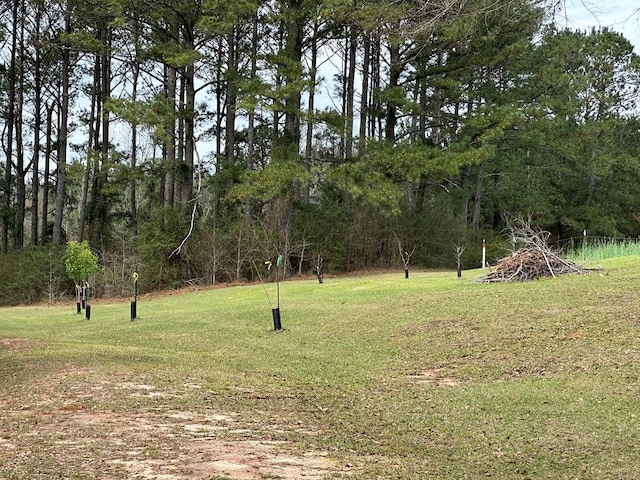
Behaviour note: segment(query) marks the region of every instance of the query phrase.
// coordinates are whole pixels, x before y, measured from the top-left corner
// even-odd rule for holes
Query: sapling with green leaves
[[[64,258],[66,270],[69,278],[73,280],[75,285],[77,300],[77,312],[80,313],[81,309],[81,297],[83,297],[89,286],[89,280],[99,271],[98,258],[96,254],[91,251],[87,241],[80,242],[70,241],[68,243]],[[89,313],[87,310],[87,318],[89,318]]]

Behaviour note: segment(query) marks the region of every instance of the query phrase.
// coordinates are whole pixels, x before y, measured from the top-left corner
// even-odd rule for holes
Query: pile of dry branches
[[[545,277],[554,277],[565,274],[584,272],[581,267],[563,258],[558,254],[551,251],[547,244],[549,233],[544,231],[534,231],[527,222],[518,219],[516,224],[511,223],[510,228],[514,243],[524,246],[511,255],[500,260],[495,269],[483,277],[484,283],[499,282],[527,281]]]
[[[500,260],[496,268],[488,274],[484,276],[483,281],[487,283],[492,282],[502,282],[525,281],[534,280],[543,277],[555,277],[559,275],[570,273],[579,273],[583,270],[578,266],[552,253],[533,248],[522,248],[513,254]]]

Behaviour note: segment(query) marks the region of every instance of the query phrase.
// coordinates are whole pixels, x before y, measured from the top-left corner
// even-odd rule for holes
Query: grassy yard
[[[283,331],[274,334],[271,313],[275,284],[232,287],[139,298],[137,321],[129,320],[129,300],[93,302],[90,321],[75,313],[75,303],[0,309],[0,479],[338,479],[637,479],[640,471],[640,256],[601,261],[603,271],[518,284],[483,284],[476,281],[482,271],[468,271],[458,280],[453,272],[412,272],[408,280],[402,272],[363,276],[280,283]]]

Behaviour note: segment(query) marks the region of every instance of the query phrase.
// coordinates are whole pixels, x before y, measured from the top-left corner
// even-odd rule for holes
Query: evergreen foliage
[[[256,280],[256,266],[279,253],[285,257],[285,275],[314,273],[314,258],[323,257],[325,273],[377,267],[401,267],[396,241],[416,246],[412,261],[421,267],[456,267],[451,245],[464,245],[463,266],[479,265],[481,239],[490,239],[491,254],[500,259],[508,242],[502,234],[507,216],[526,217],[561,241],[583,235],[633,237],[640,235],[640,164],[638,102],[640,90],[640,61],[628,40],[608,27],[582,32],[562,29],[553,24],[553,2],[530,0],[469,0],[454,11],[447,2],[394,3],[291,0],[272,2],[110,0],[96,2],[20,0],[0,11],[3,41],[0,47],[0,143],[0,256],[30,259],[34,249],[84,242],[124,270],[139,262],[142,290],[219,282]],[[123,275],[98,273],[99,293],[123,291]]]

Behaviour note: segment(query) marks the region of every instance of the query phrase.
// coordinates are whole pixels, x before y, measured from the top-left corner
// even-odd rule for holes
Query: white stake
[[[486,243],[485,239],[483,239],[482,244],[482,263],[481,268],[485,268],[486,264]]]

